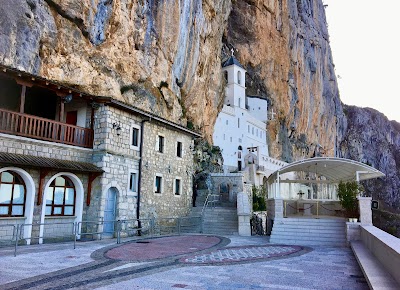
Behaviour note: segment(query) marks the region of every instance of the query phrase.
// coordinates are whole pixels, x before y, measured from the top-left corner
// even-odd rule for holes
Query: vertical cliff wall
[[[345,133],[340,143],[340,156],[343,157],[363,162],[374,167],[385,173],[386,177],[376,180],[372,180],[366,183],[365,190],[367,194],[372,196],[376,199],[383,201],[382,205],[383,209],[388,209],[400,212],[400,124],[394,121],[390,121],[381,113],[373,109],[367,108],[360,108],[352,106],[345,106],[344,109],[347,119],[347,125]]]
[[[188,120],[211,140],[214,124],[223,100],[223,85],[221,71],[221,63],[234,47],[236,56],[248,71],[247,82],[248,94],[266,98],[276,115],[268,124],[270,152],[272,156],[289,162],[313,156],[341,156],[369,163],[386,173],[387,177],[372,184],[368,190],[382,199],[388,208],[395,209],[399,207],[399,155],[399,124],[389,121],[373,110],[348,107],[344,111],[340,101],[322,0],[171,0],[0,0],[0,62],[4,64],[73,86],[92,94],[110,96],[183,124]]]
[[[222,98],[222,86],[220,68],[221,39],[230,11],[230,0],[211,1],[193,0],[160,1],[144,0],[0,0],[0,61],[4,64],[73,86],[92,94],[109,96],[132,104],[165,117],[173,121],[185,124],[188,118],[198,128],[203,129],[207,137],[211,137],[213,121],[216,117]]]
[[[228,21],[228,27],[224,38],[225,52],[232,47],[236,48],[238,58],[248,71],[247,83],[248,93],[264,97],[269,100],[270,106],[277,114],[274,120],[269,123],[271,154],[288,162],[302,158],[322,155],[335,156],[337,149],[337,137],[341,137],[345,123],[343,115],[331,53],[323,3],[319,0],[301,0],[297,1],[283,0],[258,1],[244,0],[233,1],[231,14]]]

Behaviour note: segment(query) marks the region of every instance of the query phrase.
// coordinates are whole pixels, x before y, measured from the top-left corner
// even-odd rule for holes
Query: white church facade
[[[265,181],[264,177],[268,177],[271,173],[288,163],[269,157],[267,141],[268,104],[267,100],[256,96],[246,96],[245,78],[246,71],[233,54],[223,64],[223,71],[227,85],[225,93],[224,105],[216,120],[213,137],[214,145],[219,146],[222,150],[222,155],[224,159],[224,172],[245,172],[248,179],[252,184],[259,185],[263,184]]]

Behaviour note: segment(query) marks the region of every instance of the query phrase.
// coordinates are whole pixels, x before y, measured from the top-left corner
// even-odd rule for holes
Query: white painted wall
[[[261,121],[266,123],[267,121],[268,104],[267,100],[256,97],[247,97],[247,102],[249,113],[255,118]]]
[[[224,167],[229,170],[233,170],[237,169],[239,160],[242,161],[242,169],[247,166],[245,163],[245,157],[249,152],[248,147],[257,147],[254,153],[257,157],[257,163],[265,169],[268,174],[287,164],[278,160],[269,157],[268,147],[266,141],[267,133],[266,128],[268,104],[266,100],[255,97],[247,98],[245,90],[245,75],[246,71],[237,65],[232,65],[223,68],[228,74],[226,94],[224,105],[216,120],[213,137],[214,145],[219,146],[222,150],[222,155],[224,159]],[[241,83],[238,85],[238,72],[241,72]],[[262,176],[256,182],[262,184]],[[239,157],[239,146],[243,148]],[[246,110],[246,97],[248,106]]]

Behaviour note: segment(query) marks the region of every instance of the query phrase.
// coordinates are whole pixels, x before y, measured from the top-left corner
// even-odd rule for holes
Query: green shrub
[[[340,182],[338,186],[338,197],[342,206],[345,210],[347,218],[348,217],[358,217],[359,213],[358,212],[358,203],[357,196],[362,189],[362,186],[357,183],[356,181],[351,181],[353,182]]]

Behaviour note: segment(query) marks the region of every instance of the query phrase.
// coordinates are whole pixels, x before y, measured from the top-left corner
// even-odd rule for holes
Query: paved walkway
[[[265,237],[240,237],[236,236],[222,237],[199,235],[187,235],[128,242],[117,246],[113,240],[78,243],[75,251],[72,244],[38,245],[20,248],[17,257],[13,257],[11,249],[0,249],[0,289],[369,289],[350,249],[346,248],[310,248],[268,244]]]

